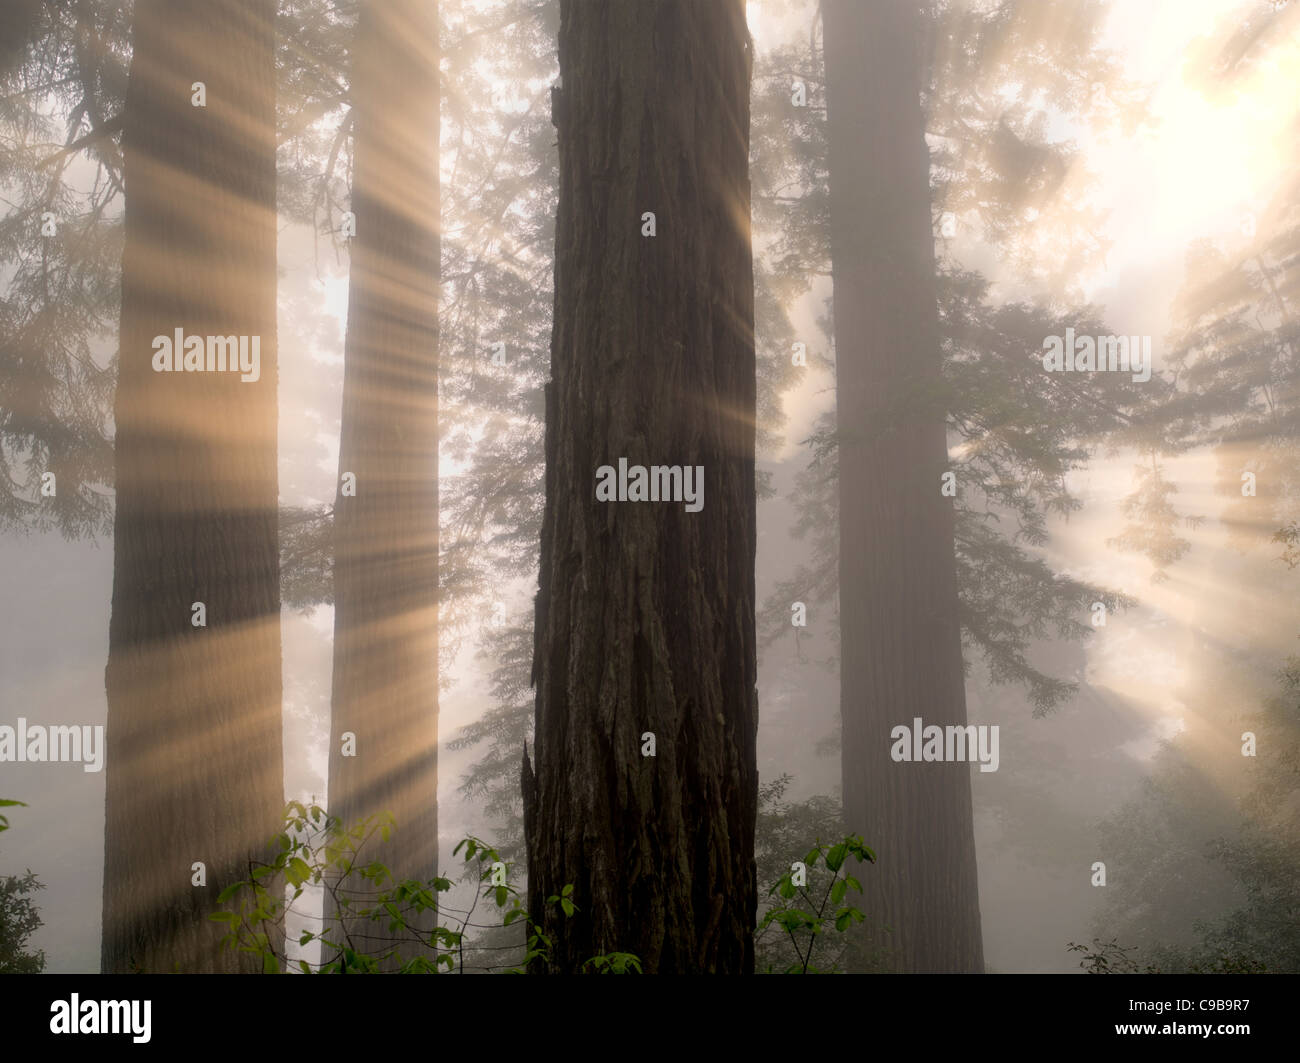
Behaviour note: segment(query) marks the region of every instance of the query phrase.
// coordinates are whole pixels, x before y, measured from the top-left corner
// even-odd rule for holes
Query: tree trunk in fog
[[[335,508],[335,627],[329,791],[329,809],[349,826],[359,819],[391,811],[396,829],[387,845],[377,835],[361,851],[359,867],[375,859],[389,867],[395,880],[434,878],[437,863],[438,579],[438,492],[439,100],[436,5],[425,0],[375,0],[361,7],[352,80],[355,155],[352,201],[357,233],[352,242],[340,452],[340,485]],[[372,956],[394,944],[386,916],[381,921],[346,920],[355,946]],[[341,756],[346,732],[355,735],[356,756]],[[346,473],[355,475],[355,497],[343,493]],[[358,905],[374,895],[347,890]],[[409,923],[429,930],[436,921],[431,917]],[[371,888],[356,875],[350,884]]]
[[[955,567],[953,507],[940,491],[947,458],[929,186],[929,160],[921,102],[923,18],[918,4],[825,0],[823,7],[827,90],[840,478],[840,598],[842,650],[843,790],[846,824],[876,850],[880,862],[860,875],[867,892],[871,964],[897,971],[983,971],[969,763],[895,763],[890,756],[893,726],[965,724],[966,716]]]
[[[753,849],[757,795],[754,600],[755,516],[755,373],[748,167],[750,50],[743,3],[670,0],[607,4],[562,2],[559,56],[563,89],[553,97],[560,152],[552,371],[546,394],[546,495],[535,634],[536,772],[525,756],[523,781],[531,911],[554,942],[552,970],[574,972],[592,955],[620,949],[638,954],[647,972],[751,972],[756,904]],[[682,502],[597,502],[596,472],[624,457],[630,465],[704,466],[703,510],[687,513]],[[567,919],[544,900],[571,882],[579,911]],[[642,236],[644,212],[655,212],[656,236]],[[657,755],[643,756],[643,735],[653,732]]]
[[[124,136],[127,198],[122,283],[120,367],[116,400],[116,497],[114,578],[106,680],[108,711],[102,971],[196,972],[261,970],[256,958],[221,947],[222,926],[207,919],[223,886],[249,873],[248,861],[277,830],[283,808],[277,508],[275,113],[272,0],[137,0]],[[247,336],[260,338],[260,379],[245,383],[238,372],[155,372],[153,339],[184,335]],[[193,82],[206,86],[206,107],[191,106]],[[192,603],[206,606],[206,627],[192,626]],[[206,864],[206,886],[191,885],[195,861]]]

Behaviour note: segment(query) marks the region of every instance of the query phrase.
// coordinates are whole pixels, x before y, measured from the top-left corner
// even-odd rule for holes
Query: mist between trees
[[[8,592],[0,733],[0,971],[707,973],[1297,971],[1298,715],[1300,169],[1295,158],[1300,7],[1256,1],[1009,0],[708,0],[17,0],[0,11],[0,518]],[[75,767],[72,734],[101,734],[102,772]]]

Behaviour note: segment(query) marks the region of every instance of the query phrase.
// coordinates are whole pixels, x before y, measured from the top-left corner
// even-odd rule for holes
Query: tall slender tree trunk
[[[705,3],[677,0],[608,4],[564,0],[558,53],[563,86],[553,97],[560,156],[551,383],[546,388],[546,493],[535,638],[536,772],[525,755],[523,779],[531,912],[554,942],[551,970],[573,973],[593,954],[617,950],[637,953],[647,972],[751,972],[756,901],[753,849],[757,796],[754,601],[755,515],[755,372],[748,166],[750,46],[741,0]],[[703,466],[704,508],[688,513],[682,501],[599,501],[597,468],[633,465]],[[568,919],[545,900],[569,883],[578,911]]]
[[[929,159],[921,101],[923,20],[918,0],[865,3],[854,0],[824,0],[840,478],[840,598],[842,654],[843,788],[846,822],[877,851],[879,863],[861,876],[867,892],[871,963],[889,970],[983,972],[969,763],[892,761],[892,727],[965,725],[966,715],[955,566],[953,508],[940,489],[947,456],[929,184]]]
[[[427,0],[370,0],[361,8],[353,69],[354,169],[352,205],[357,231],[352,244],[340,452],[340,486],[335,509],[335,628],[329,809],[347,823],[391,811],[396,830],[386,846],[377,835],[362,852],[362,864],[376,859],[389,867],[396,880],[434,878],[438,857],[437,795],[438,649],[438,488],[439,104],[437,6]],[[403,935],[389,935],[387,922],[348,918],[343,921],[354,947],[372,955],[385,951]],[[344,736],[355,735],[355,756],[345,755]],[[417,928],[432,928],[433,916],[411,922]],[[365,895],[349,890],[359,906]]]
[[[221,926],[207,919],[223,886],[249,873],[248,862],[277,830],[283,808],[277,502],[274,0],[136,0],[124,137],[127,198],[122,283],[120,366],[116,403],[116,500],[114,578],[106,683],[108,703],[102,971],[204,972],[261,969],[255,958],[220,947]],[[155,372],[155,336],[172,340],[178,328],[187,336],[250,337],[260,344],[260,376],[246,383],[238,371]],[[205,865],[206,885],[194,885],[196,861]],[[195,626],[195,602],[206,609],[206,626]],[[192,105],[201,81],[207,106]]]

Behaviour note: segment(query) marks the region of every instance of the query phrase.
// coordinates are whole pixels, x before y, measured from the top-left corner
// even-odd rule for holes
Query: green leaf
[[[832,847],[826,855],[826,863],[828,868],[834,872],[838,872],[843,864],[848,852],[848,844],[842,842]]]
[[[226,887],[220,892],[217,898],[217,903],[223,903],[235,895],[244,884],[243,882],[238,882]]]
[[[566,897],[561,899],[560,903],[563,911],[566,916],[571,916],[575,913],[576,907],[573,902]]]
[[[876,862],[876,854],[869,848],[864,845],[860,836],[855,836],[848,841],[849,850],[857,859],[867,862]]]
[[[293,857],[286,869],[286,876],[292,886],[299,886],[311,876],[311,868],[299,857]]]
[[[574,884],[571,883],[564,886],[561,892],[561,896],[571,896],[574,891]]]
[[[842,880],[835,882],[832,887],[830,897],[832,905],[839,905],[842,901],[845,895],[847,888],[847,883]]]

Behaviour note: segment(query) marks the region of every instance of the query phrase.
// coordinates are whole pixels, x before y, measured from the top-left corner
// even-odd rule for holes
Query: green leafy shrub
[[[303,931],[297,942],[302,948],[315,944],[321,953],[318,962],[300,958],[292,967],[304,974],[465,972],[466,935],[481,900],[494,905],[501,928],[522,922],[526,932],[522,962],[508,973],[523,973],[530,965],[545,967],[553,943],[530,918],[518,889],[508,883],[508,866],[497,849],[479,838],[464,838],[454,850],[478,881],[471,907],[467,912],[453,912],[438,898],[452,889],[452,879],[442,875],[425,882],[414,880],[395,881],[387,865],[368,858],[368,848],[376,837],[386,843],[395,824],[391,814],[372,816],[349,827],[317,806],[291,802],[286,809],[284,831],[272,841],[277,854],[268,862],[250,864],[250,876],[223,889],[217,901],[230,907],[209,917],[228,926],[222,945],[261,956],[263,973],[280,973],[290,967],[287,956],[278,951],[266,927],[280,922],[311,885],[325,890],[329,915],[321,932]],[[630,953],[615,952],[589,959],[586,966],[596,973],[641,973],[640,959]],[[382,924],[391,943],[375,953],[367,950],[349,928],[368,921]],[[571,883],[545,903],[557,905],[567,918],[578,914]]]
[[[807,880],[797,884],[795,868],[786,872],[768,892],[775,900],[764,914],[756,931],[756,943],[776,928],[784,932],[784,944],[793,951],[794,959],[781,967],[769,962],[764,973],[809,974],[839,972],[847,940],[841,937],[839,947],[822,968],[813,964],[814,952],[828,953],[831,947],[827,943],[828,931],[843,936],[856,924],[864,922],[865,914],[850,902],[849,890],[862,894],[861,882],[846,867],[849,856],[861,862],[875,863],[876,856],[859,835],[850,835],[831,845],[816,844],[802,859]]]

